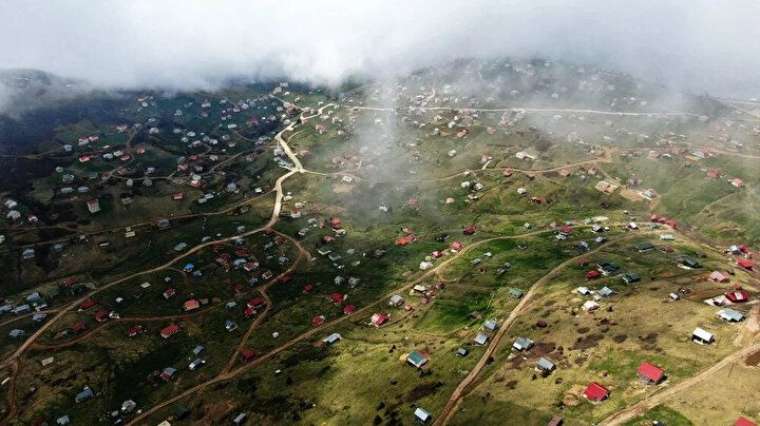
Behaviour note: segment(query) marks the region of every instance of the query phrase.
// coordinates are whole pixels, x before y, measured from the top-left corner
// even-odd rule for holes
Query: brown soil
[[[588,349],[597,346],[600,340],[601,340],[605,337],[600,334],[592,334],[587,336],[579,337],[571,348],[573,350]]]
[[[757,352],[752,353],[746,357],[744,361],[746,366],[757,366],[760,362],[760,351],[755,351]]]

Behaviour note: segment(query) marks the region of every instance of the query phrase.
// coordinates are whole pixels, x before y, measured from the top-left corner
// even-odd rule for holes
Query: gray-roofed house
[[[641,279],[640,275],[634,272],[627,272],[622,275],[622,280],[627,284],[632,284],[640,281]]]
[[[604,297],[609,297],[616,293],[615,292],[614,290],[606,286],[605,286],[598,291],[599,296]]]
[[[531,339],[524,337],[518,337],[515,341],[512,346],[512,348],[518,351],[524,351],[528,350],[532,347],[534,343]]]
[[[474,340],[474,343],[481,346],[486,344],[488,340],[488,336],[486,334],[481,332],[477,334]]]
[[[322,339],[322,342],[328,345],[331,345],[341,340],[342,336],[338,333],[333,333]]]
[[[726,309],[721,309],[718,313],[719,318],[729,322],[739,322],[744,319],[744,315],[740,312],[736,310],[728,308],[724,308]]]
[[[9,332],[9,337],[14,338],[20,338],[24,336],[25,335],[25,331],[21,329],[14,329]]]
[[[469,351],[465,348],[463,347],[459,347],[456,351],[456,355],[460,357],[464,357],[468,355]]]
[[[510,288],[509,291],[510,296],[516,299],[518,299],[522,298],[524,294],[523,290],[516,288],[512,287],[514,288]]]
[[[93,398],[94,397],[94,393],[90,387],[89,386],[85,386],[81,392],[76,395],[75,400],[76,403],[80,403],[88,400]]]
[[[691,338],[695,343],[702,344],[707,344],[712,343],[715,339],[713,334],[701,328],[697,327],[693,332]]]
[[[541,357],[536,364],[536,369],[543,374],[547,375],[553,371],[556,367],[552,361],[545,357]]]
[[[499,327],[498,323],[494,320],[488,320],[484,323],[484,327],[488,330],[491,331],[495,331]]]
[[[391,296],[389,300],[388,305],[394,307],[398,307],[404,304],[404,300],[403,297],[397,294],[395,294]]]
[[[431,421],[432,420],[432,416],[429,412],[424,409],[420,407],[417,407],[414,412],[415,420],[420,423],[425,424]]]
[[[681,260],[681,265],[685,266],[685,267],[693,269],[700,268],[701,264],[697,261],[691,258],[687,257],[686,257]]]

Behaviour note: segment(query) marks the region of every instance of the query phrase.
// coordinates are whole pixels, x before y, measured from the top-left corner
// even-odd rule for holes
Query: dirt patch
[[[627,340],[627,335],[621,334],[622,335],[617,335],[613,337],[613,340],[617,343],[619,344],[622,343]]]
[[[571,348],[573,350],[579,350],[591,348],[597,346],[600,341],[605,337],[600,334],[591,334],[591,335],[579,337]]]
[[[550,353],[554,351],[557,346],[553,343],[549,342],[545,343],[541,342],[542,343],[536,343],[531,351],[533,356],[540,357]]]
[[[754,352],[746,357],[744,361],[746,366],[757,366],[760,362],[760,350]]]
[[[410,391],[404,398],[406,402],[412,402],[434,393],[442,386],[443,386],[443,382],[434,382],[424,383],[417,386]]]
[[[587,327],[580,327],[582,328],[578,328],[577,331],[579,334],[583,334],[587,333],[590,329]]]

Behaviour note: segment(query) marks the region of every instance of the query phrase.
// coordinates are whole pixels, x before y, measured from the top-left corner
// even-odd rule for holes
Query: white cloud
[[[749,0],[718,1],[710,0],[494,0],[420,1],[340,0],[327,1],[281,0],[159,0],[92,1],[88,0],[5,0],[0,3],[0,68],[33,68],[82,79],[107,88],[163,87],[172,88],[201,88],[233,76],[283,77],[333,86],[352,74],[379,76],[401,72],[462,56],[505,55],[538,55],[579,62],[597,62],[646,78],[696,91],[756,95],[760,92],[760,56],[754,47],[760,39],[760,2]]]

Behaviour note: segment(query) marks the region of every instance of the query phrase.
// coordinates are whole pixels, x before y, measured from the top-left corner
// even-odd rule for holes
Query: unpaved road
[[[517,318],[523,310],[532,300],[537,291],[552,279],[559,272],[579,259],[599,251],[632,237],[642,235],[639,233],[627,234],[601,245],[590,251],[566,260],[551,270],[532,285],[529,290],[523,297],[518,304],[511,312],[507,319],[501,324],[498,330],[492,338],[488,346],[476,365],[460,383],[455,389],[442,411],[438,416],[434,424],[441,426],[447,424],[455,412],[460,400],[464,396],[470,385],[474,382],[498,348],[503,337],[509,330]]]

